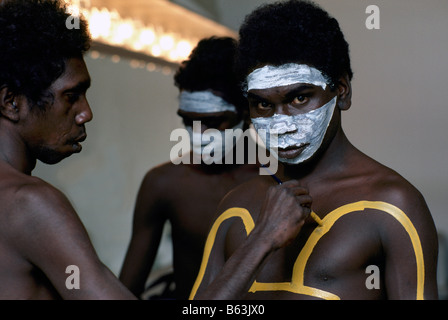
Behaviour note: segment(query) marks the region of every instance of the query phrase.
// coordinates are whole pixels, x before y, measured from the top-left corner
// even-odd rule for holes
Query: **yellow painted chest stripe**
[[[241,218],[244,224],[246,231],[247,236],[252,231],[255,225],[253,220],[250,214],[246,209],[242,208],[231,208],[222,213],[214,223],[208,235],[204,249],[203,257],[199,272],[189,297],[190,300],[193,300],[200,285],[204,276],[210,255],[214,244],[218,229],[223,222],[228,219],[235,217]]]
[[[424,266],[423,253],[420,240],[417,232],[411,221],[402,210],[388,203],[377,201],[360,201],[339,207],[328,214],[321,221],[322,223],[313,231],[302,249],[293,267],[292,281],[283,283],[260,283],[255,281],[248,292],[267,291],[285,291],[317,297],[324,299],[337,300],[341,299],[337,295],[318,289],[303,285],[305,268],[309,258],[314,248],[323,235],[327,233],[338,219],[346,214],[354,212],[361,212],[367,209],[374,209],[391,215],[401,224],[409,236],[415,253],[417,269],[417,287],[416,298],[420,300],[424,299],[424,279],[425,275]],[[223,221],[235,217],[241,217],[248,235],[254,228],[254,222],[249,212],[243,208],[230,208],[223,213],[215,222],[210,232],[205,246],[203,259],[198,276],[191,293],[190,299],[193,299],[199,286],[202,281],[209,258],[219,227]]]

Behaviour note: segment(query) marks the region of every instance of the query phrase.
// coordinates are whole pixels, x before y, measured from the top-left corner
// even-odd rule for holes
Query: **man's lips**
[[[74,140],[75,143],[79,143],[85,141],[87,137],[87,134],[82,134],[82,135]]]
[[[71,144],[74,150],[74,152],[78,153],[79,152],[82,150],[81,142],[85,141],[87,137],[87,134],[82,134],[82,135],[75,139],[73,141]]]
[[[309,143],[305,143],[307,144],[302,144],[299,146],[289,146],[285,148],[279,148],[277,152],[281,158],[290,159],[294,158],[298,156],[302,153],[305,148],[309,146]]]

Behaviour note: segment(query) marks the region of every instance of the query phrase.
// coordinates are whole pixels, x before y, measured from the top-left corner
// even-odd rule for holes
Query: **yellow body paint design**
[[[198,275],[191,292],[189,299],[193,300],[200,285],[204,276],[205,272],[208,262],[210,254],[214,244],[217,232],[222,222],[230,218],[237,217],[241,218],[245,227],[247,236],[252,231],[255,225],[252,218],[250,214],[246,209],[240,208],[231,208],[222,213],[214,223],[210,231],[206,241],[203,257],[200,269]]]
[[[424,264],[423,253],[420,240],[417,232],[411,221],[402,210],[388,203],[377,201],[359,201],[359,202],[348,204],[340,207],[327,214],[323,219],[319,219],[319,226],[312,232],[297,258],[293,268],[292,278],[292,282],[276,283],[260,283],[255,280],[248,292],[267,291],[286,291],[294,293],[307,295],[329,300],[340,300],[340,297],[332,293],[304,285],[304,274],[306,265],[311,254],[321,237],[327,233],[338,219],[349,213],[356,212],[360,212],[366,209],[375,209],[391,215],[401,224],[409,236],[415,253],[417,269],[417,286],[416,299],[420,300],[424,300]],[[254,226],[253,220],[249,212],[243,208],[230,208],[223,213],[215,222],[210,232],[205,246],[203,259],[199,273],[189,298],[193,299],[203,278],[210,254],[213,247],[217,232],[222,222],[230,218],[237,217],[241,218],[245,227],[247,235],[253,230]]]

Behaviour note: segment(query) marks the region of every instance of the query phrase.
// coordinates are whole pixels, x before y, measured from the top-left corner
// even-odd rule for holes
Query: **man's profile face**
[[[82,148],[80,143],[86,139],[86,134],[85,123],[91,121],[93,116],[90,107],[86,98],[86,92],[90,85],[91,80],[83,58],[71,58],[66,61],[66,67],[64,72],[50,87],[48,92],[52,94],[54,99],[53,104],[46,107],[45,111],[35,110],[31,110],[26,119],[25,127],[26,135],[25,140],[36,158],[47,164],[54,164],[71,155],[80,152]]]

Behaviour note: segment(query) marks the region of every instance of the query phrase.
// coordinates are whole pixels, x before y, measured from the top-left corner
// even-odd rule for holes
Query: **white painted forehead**
[[[300,83],[305,83],[320,86],[325,90],[327,85],[329,84],[329,79],[326,77],[318,70],[305,64],[288,63],[280,66],[275,66],[267,65],[261,68],[256,69],[247,76],[247,91],[254,89],[264,89],[277,87]]]
[[[235,106],[227,102],[222,98],[216,95],[209,91],[196,91],[194,92],[182,91],[179,97],[179,109],[187,112],[204,113],[210,113],[230,111],[231,112],[237,113],[237,110]]]

